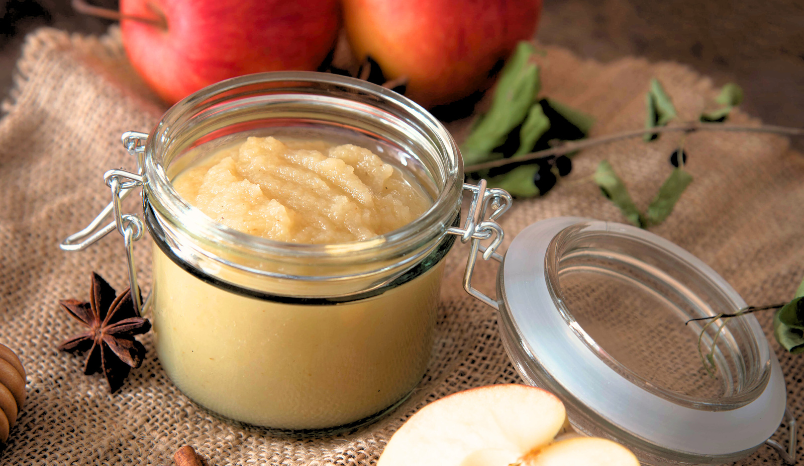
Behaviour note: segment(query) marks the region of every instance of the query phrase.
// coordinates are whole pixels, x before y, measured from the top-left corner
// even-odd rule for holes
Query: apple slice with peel
[[[633,453],[621,445],[608,439],[589,437],[575,437],[553,443],[545,447],[535,455],[529,458],[528,466],[640,466],[639,462]]]
[[[511,384],[481,387],[456,393],[436,401],[424,407],[408,420],[392,437],[382,454],[377,466],[507,466],[517,462],[531,452],[550,443],[565,425],[566,411],[561,401],[552,394],[539,388],[521,385]]]

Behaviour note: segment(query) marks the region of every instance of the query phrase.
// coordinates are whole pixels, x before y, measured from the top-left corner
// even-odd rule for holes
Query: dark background
[[[542,43],[563,46],[584,57],[607,61],[630,55],[643,56],[653,61],[672,60],[687,64],[700,72],[713,78],[718,85],[733,80],[745,89],[746,98],[742,109],[770,124],[804,127],[804,1],[773,0],[545,0],[537,38]],[[14,68],[25,34],[37,27],[46,25],[74,32],[102,34],[112,22],[75,13],[67,0],[0,0],[0,99],[8,93]],[[117,0],[91,0],[91,4],[117,9]],[[800,139],[794,143],[799,148],[804,148],[804,143]]]

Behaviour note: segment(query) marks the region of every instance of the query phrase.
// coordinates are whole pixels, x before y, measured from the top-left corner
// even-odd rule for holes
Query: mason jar
[[[491,194],[496,191],[474,188],[476,213],[466,220],[470,230],[458,228],[463,187],[462,156],[448,131],[429,113],[403,96],[364,81],[322,73],[284,72],[251,75],[228,80],[199,91],[170,108],[150,134],[126,133],[124,143],[138,159],[138,174],[112,170],[105,176],[115,195],[113,205],[119,231],[127,238],[132,288],[137,289],[135,269],[131,265],[130,245],[146,226],[153,240],[153,285],[150,299],[159,363],[179,389],[202,406],[231,419],[256,425],[284,429],[322,429],[365,422],[403,401],[422,378],[431,354],[444,259],[455,239],[490,238],[496,225],[483,219],[480,212],[492,201],[497,210],[511,202]],[[307,244],[285,243],[243,233],[216,222],[179,196],[172,183],[177,175],[215,152],[254,135],[354,144],[370,150],[398,169],[432,201],[428,210],[414,221],[396,230],[369,239],[339,244]],[[142,185],[143,219],[119,213],[119,198],[129,189]]]

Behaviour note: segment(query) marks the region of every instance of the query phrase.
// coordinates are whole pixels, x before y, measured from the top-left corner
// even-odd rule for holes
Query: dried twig
[[[117,10],[109,9],[91,5],[85,0],[72,0],[72,7],[78,12],[86,15],[93,16],[116,21],[131,20],[150,24],[162,28],[166,28],[166,21],[162,18],[149,18],[132,15],[124,15]]]
[[[720,123],[691,122],[682,125],[658,127],[624,132],[595,138],[564,142],[558,146],[523,155],[515,158],[508,158],[466,166],[464,170],[468,173],[499,167],[514,163],[518,164],[548,156],[558,156],[568,154],[583,149],[620,140],[641,137],[646,134],[655,134],[675,132],[692,133],[699,131],[720,131],[768,133],[792,136],[804,136],[804,129],[769,125],[751,126],[725,125]]]
[[[781,304],[777,304],[758,307],[751,306],[741,309],[735,313],[729,314],[721,314],[714,316],[710,316],[690,319],[684,323],[686,325],[692,321],[712,320],[720,318],[726,318],[737,317],[742,315],[749,314],[754,312],[775,309],[779,309],[785,306],[788,303],[783,303]]]

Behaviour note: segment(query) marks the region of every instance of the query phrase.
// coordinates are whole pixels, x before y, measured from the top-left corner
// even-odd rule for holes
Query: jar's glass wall
[[[171,379],[189,396],[206,407],[237,420],[276,428],[320,429],[351,423],[370,416],[404,397],[420,381],[431,350],[443,261],[454,237],[445,234],[459,214],[462,173],[460,154],[448,133],[433,117],[405,98],[365,82],[315,73],[273,73],[238,78],[204,90],[171,108],[149,138],[144,165],[146,222],[159,247],[154,248],[154,323],[160,360]],[[393,232],[363,241],[333,245],[311,245],[282,243],[248,235],[216,223],[180,198],[170,184],[174,176],[216,149],[251,136],[271,136],[355,144],[368,148],[415,180],[433,200],[432,208],[414,222]]]
[[[381,411],[407,395],[420,381],[430,356],[443,266],[443,260],[410,282],[371,298],[332,306],[284,304],[228,293],[185,272],[155,247],[154,252],[154,326],[160,363],[176,385],[193,400],[227,417],[252,424],[287,429],[317,429],[354,423]]]
[[[463,176],[460,154],[451,137],[438,121],[412,102],[383,88],[353,79],[313,73],[272,73],[244,77],[222,83],[189,98],[170,110],[150,136],[146,147],[145,174],[148,180],[146,193],[158,217],[165,219],[165,229],[179,236],[185,236],[202,251],[187,252],[186,261],[201,261],[200,256],[212,257],[224,250],[231,266],[247,272],[282,279],[282,275],[337,277],[386,273],[384,267],[403,269],[409,264],[399,264],[399,256],[420,253],[452,223],[458,208]],[[181,200],[170,185],[170,175],[192,163],[194,159],[208,152],[202,149],[252,134],[317,134],[343,141],[355,141],[379,152],[380,156],[412,176],[434,200],[431,209],[415,221],[400,229],[369,240],[337,245],[288,245],[224,228]],[[293,286],[289,281],[280,286]]]

